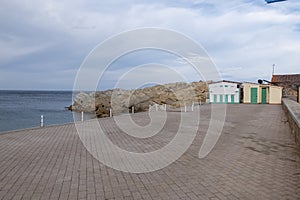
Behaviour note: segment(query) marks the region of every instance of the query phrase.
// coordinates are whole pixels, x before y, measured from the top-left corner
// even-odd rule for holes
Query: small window
[[[226,89],[228,86],[229,85],[225,85]]]

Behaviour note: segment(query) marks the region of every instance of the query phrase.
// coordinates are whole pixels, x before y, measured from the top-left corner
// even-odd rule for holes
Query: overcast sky
[[[41,1],[29,0],[1,0],[0,8],[0,89],[48,89],[71,90],[78,70],[84,59],[94,47],[108,38],[125,31],[146,27],[153,27],[169,29],[179,32],[193,39],[203,47],[216,65],[223,79],[238,81],[252,81],[256,82],[258,78],[271,79],[272,65],[275,64],[275,73],[279,74],[300,73],[300,2],[296,0],[290,0],[278,3],[266,4],[264,0],[233,0],[229,1],[215,0],[154,0],[150,1],[142,0],[114,0],[110,1],[98,0],[70,0],[58,1],[45,0]],[[153,70],[163,78],[165,82],[177,81],[163,68],[159,69],[164,65],[174,66],[176,70],[186,74],[189,81],[198,81],[199,77],[195,75],[193,71],[180,65],[181,61],[174,56],[156,52],[144,51],[144,57],[138,53],[119,59],[105,76],[106,83],[101,89],[113,88],[116,84],[108,82],[123,75],[132,67],[153,62],[163,64],[153,66]],[[127,80],[134,82],[138,75],[132,76]],[[129,83],[123,87],[130,87]]]

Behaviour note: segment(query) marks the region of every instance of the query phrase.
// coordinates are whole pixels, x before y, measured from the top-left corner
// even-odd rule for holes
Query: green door
[[[257,98],[258,94],[257,96],[258,92],[257,94],[258,89],[256,88],[251,88],[251,103],[253,104],[257,104],[258,102]]]
[[[225,95],[225,102],[228,103],[228,95]]]
[[[234,95],[231,95],[231,103],[234,103]]]
[[[267,104],[267,88],[262,88],[262,104]]]
[[[218,102],[217,101],[217,95],[214,95],[214,103]]]
[[[220,102],[223,102],[223,95],[220,95]]]

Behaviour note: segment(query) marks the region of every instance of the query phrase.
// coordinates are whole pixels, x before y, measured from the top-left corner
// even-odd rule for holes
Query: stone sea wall
[[[293,133],[295,137],[295,141],[300,147],[300,105],[298,102],[285,98],[283,100],[282,106],[284,111],[285,111],[287,118],[288,121],[292,130],[292,134]]]
[[[73,105],[68,108],[73,111],[81,111],[93,113],[96,113],[97,117],[108,117],[109,115],[110,109],[112,109],[113,113],[123,113],[130,112],[134,105],[135,112],[140,112],[149,110],[149,105],[159,104],[160,105],[166,104],[167,105],[176,108],[181,107],[185,105],[190,105],[194,102],[196,103],[205,102],[206,100],[208,90],[207,83],[201,81],[199,82],[185,83],[181,82],[162,85],[158,85],[150,87],[140,89],[132,90],[116,89],[96,92],[79,92],[74,99]]]

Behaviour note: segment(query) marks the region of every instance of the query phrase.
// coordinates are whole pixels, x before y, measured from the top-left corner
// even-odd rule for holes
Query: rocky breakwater
[[[95,113],[99,117],[108,117],[111,108],[114,114],[130,112],[134,105],[135,112],[140,112],[149,110],[149,105],[157,104],[161,105],[165,104],[172,108],[176,108],[181,107],[185,105],[190,105],[194,102],[196,103],[205,102],[206,100],[208,89],[207,84],[201,81],[199,82],[185,83],[181,82],[162,85],[158,85],[150,87],[139,89],[132,90],[116,89],[97,92],[86,93],[84,92],[77,94],[72,105],[68,108],[73,111],[82,111],[90,113]]]

